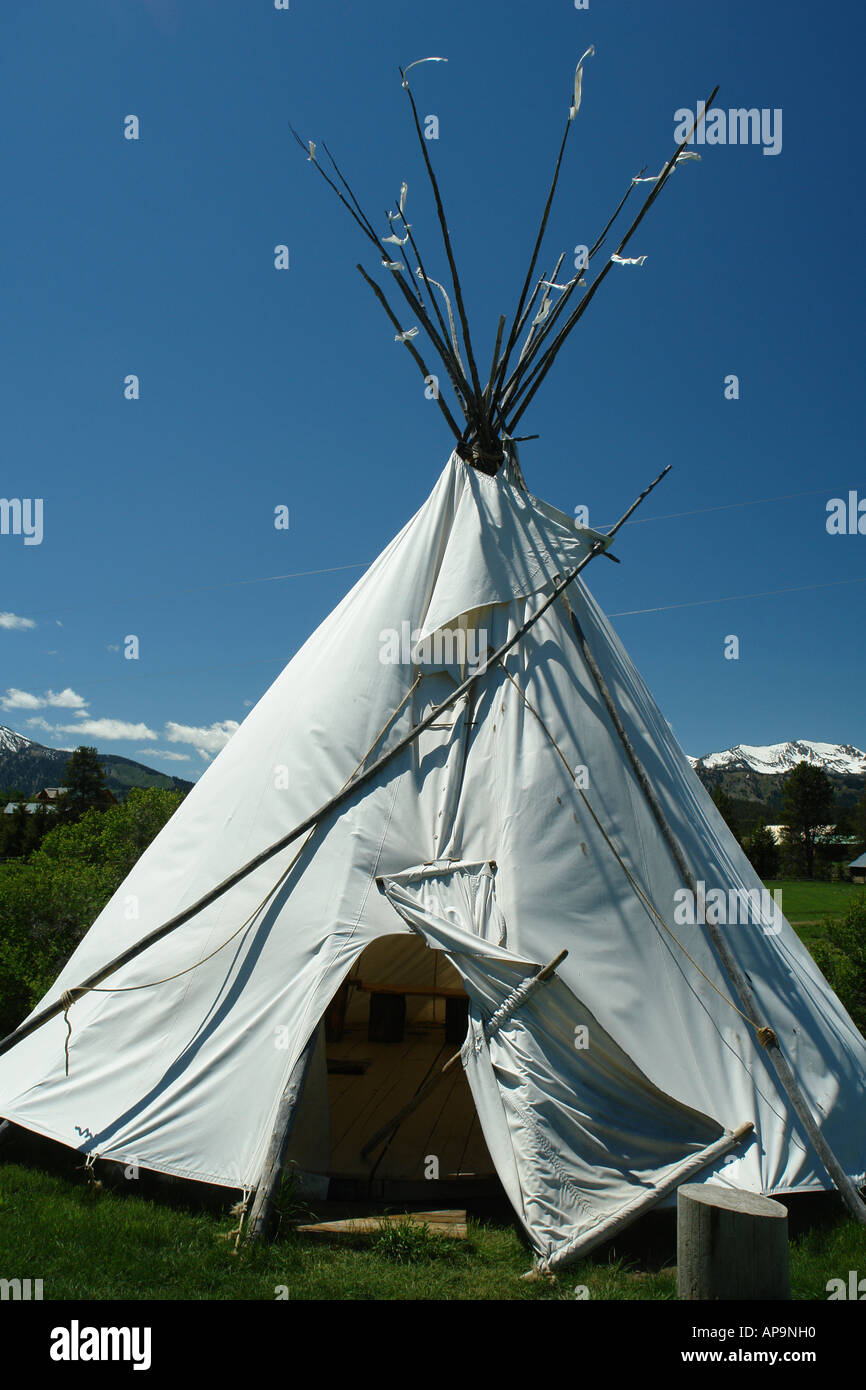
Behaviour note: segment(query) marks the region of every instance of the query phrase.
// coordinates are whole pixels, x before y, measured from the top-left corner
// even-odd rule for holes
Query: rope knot
[[[778,1040],[777,1036],[772,1028],[768,1026],[763,1026],[757,1030],[757,1037],[762,1047],[767,1048],[774,1046],[778,1046]]]

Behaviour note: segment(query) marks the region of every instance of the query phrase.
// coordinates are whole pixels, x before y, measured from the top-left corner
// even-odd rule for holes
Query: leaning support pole
[[[290,1074],[280,1101],[260,1180],[253,1201],[246,1238],[250,1240],[265,1239],[272,1233],[276,1215],[275,1204],[285,1163],[285,1157],[317,1042],[318,1028],[314,1030]]]
[[[816,1123],[806,1098],[773,1030],[762,1028],[759,1038],[794,1111],[850,1212],[860,1224],[866,1225],[866,1206]],[[591,650],[581,625],[566,597],[565,602],[582,654],[641,789],[683,880],[694,896],[696,902],[701,901],[696,880],[627,733],[608,686]],[[750,984],[718,926],[703,913],[707,933],[745,1011],[753,1021],[760,1017],[760,1007]]]
[[[669,464],[640,494],[602,540],[596,541],[576,567],[554,583],[548,596],[529,618],[461,684],[385,752],[354,777],[320,807],[283,837],[266,848],[197,900],[96,971],[80,984],[63,993],[57,1000],[34,1014],[12,1033],[0,1040],[0,1056],[52,1019],[65,1012],[74,1002],[147,949],[186,923],[217,900],[226,892],[343,805],[376,776],[399,754],[412,744],[420,734],[440,719],[442,713],[455,704],[527,633],[582,571],[597,555],[605,553],[608,543],[671,468]]]

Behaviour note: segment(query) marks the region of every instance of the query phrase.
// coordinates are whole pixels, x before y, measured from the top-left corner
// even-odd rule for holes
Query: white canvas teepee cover
[[[763,1011],[759,1021],[740,1016],[702,926],[674,926],[675,895],[683,884],[578,649],[565,603],[558,599],[523,639],[465,697],[307,837],[273,857],[212,904],[73,1006],[68,1077],[65,1073],[63,1018],[56,1018],[0,1059],[0,1114],[88,1153],[239,1188],[256,1186],[284,1082],[342,980],[370,941],[414,929],[375,881],[433,861],[495,862],[501,957],[484,959],[470,979],[464,952],[440,942],[464,975],[479,1021],[515,972],[569,950],[558,974],[563,988],[589,1018],[632,1099],[653,1089],[666,1120],[655,1169],[637,1120],[608,1169],[598,1163],[597,1208],[606,1222],[632,1200],[621,1170],[630,1132],[639,1164],[634,1181],[660,1192],[671,1169],[727,1130],[753,1120],[757,1137],[703,1171],[765,1193],[828,1185],[754,1034],[753,1022],[772,1025],[816,1116],[849,1175],[861,1180],[866,1162],[863,1126],[866,1045],[791,929],[752,923],[724,928]],[[488,478],[452,456],[427,502],[283,671],[139,862],[95,923],[43,1003],[48,1003],[200,897],[306,817],[455,688],[463,673],[427,639],[468,628],[493,650],[540,605],[554,578],[574,568],[596,537],[510,483],[507,470]],[[759,890],[761,884],[720,818],[609,625],[578,580],[567,591],[626,728],[696,878],[711,888]],[[580,1238],[581,1220],[562,1177],[539,1198],[546,1214],[526,1224],[546,1256]],[[487,1142],[507,1188],[530,1210],[533,1165],[518,1146],[508,1155],[486,1096],[490,1079],[474,1086]],[[520,1079],[540,1103],[564,1059],[560,1048]],[[577,1190],[593,1163],[574,1146],[560,1156]],[[555,987],[514,1024],[535,1037]],[[404,631],[420,667],[405,660]],[[489,1070],[501,1087],[502,1066],[495,1058]],[[473,930],[452,912],[452,930]]]

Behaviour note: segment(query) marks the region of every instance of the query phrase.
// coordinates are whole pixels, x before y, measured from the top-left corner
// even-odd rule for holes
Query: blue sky
[[[665,463],[674,469],[619,540],[620,566],[594,565],[588,578],[688,753],[798,738],[866,745],[864,622],[866,535],[828,535],[827,499],[866,491],[862,436],[863,322],[862,10],[851,5],[630,3],[451,0],[396,8],[302,0],[279,12],[269,0],[95,0],[13,3],[3,7],[0,82],[4,144],[1,496],[44,499],[42,544],[0,534],[0,721],[51,746],[87,742],[193,779],[307,636],[429,493],[450,451],[450,434],[354,264],[373,265],[363,238],[291,141],[288,123],[334,150],[375,222],[408,181],[409,209],[431,273],[444,267],[398,66],[435,53],[450,61],[413,70],[418,108],[441,122],[431,153],[439,171],[480,361],[489,362],[499,312],[512,312],[548,183],[579,55],[594,43],[542,263],[595,237],[638,168],[656,172],[673,149],[675,113],[720,86],[718,105],[783,111],[781,152],[719,144],[677,171],[628,248],[649,258],[641,268],[614,268],[521,423],[523,467],[531,490],[568,512],[586,503],[592,524],[611,522]],[[290,270],[274,270],[273,247],[289,245]],[[140,377],[140,400],[123,399],[127,374]],[[126,115],[139,116],[140,139],[123,139]],[[738,375],[740,399],[724,400],[724,378]],[[289,530],[272,525],[278,504],[290,508]],[[123,658],[127,635],[139,637],[139,660]],[[739,660],[725,660],[725,638],[739,637]]]

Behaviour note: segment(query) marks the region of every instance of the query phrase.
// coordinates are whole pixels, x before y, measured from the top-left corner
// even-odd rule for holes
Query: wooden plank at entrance
[[[453,1209],[437,1211],[396,1214],[317,1223],[295,1227],[297,1232],[327,1239],[353,1238],[360,1236],[377,1234],[386,1226],[406,1224],[419,1227],[427,1226],[429,1234],[462,1240],[467,1238],[466,1210]]]

